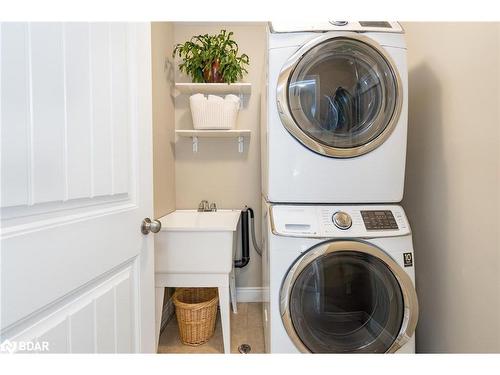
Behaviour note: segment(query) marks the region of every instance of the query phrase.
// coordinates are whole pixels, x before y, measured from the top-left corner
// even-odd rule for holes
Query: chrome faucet
[[[215,212],[217,211],[217,207],[215,202],[214,202],[210,204],[209,203],[207,200],[202,200],[199,204],[198,208],[198,212]]]
[[[199,204],[198,208],[198,212],[204,212],[209,211],[209,204],[207,200],[202,200]]]

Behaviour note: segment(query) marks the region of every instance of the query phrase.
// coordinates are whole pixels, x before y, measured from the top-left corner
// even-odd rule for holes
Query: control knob
[[[348,21],[335,21],[331,20],[328,22],[334,26],[344,26],[348,24]]]
[[[337,211],[339,212],[334,213],[332,217],[333,222],[336,227],[342,230],[346,230],[350,228],[352,225],[352,220],[349,214],[345,212],[341,211]]]

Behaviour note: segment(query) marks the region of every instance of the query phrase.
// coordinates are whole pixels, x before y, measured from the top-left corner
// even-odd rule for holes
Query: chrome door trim
[[[289,270],[282,284],[280,291],[280,312],[284,326],[288,335],[294,344],[301,352],[310,353],[310,350],[304,345],[294,329],[290,314],[289,306],[291,290],[297,278],[307,265],[316,259],[324,255],[335,252],[350,251],[368,254],[380,259],[386,265],[396,278],[399,284],[403,296],[404,306],[404,315],[400,330],[398,335],[386,353],[394,353],[410,340],[414,333],[418,319],[418,301],[414,285],[412,281],[405,271],[386,253],[382,250],[374,245],[363,241],[355,240],[336,240],[321,243],[310,249],[298,258]]]
[[[402,81],[395,64],[393,60],[383,47],[372,39],[358,33],[350,32],[337,32],[333,33],[327,33],[311,40],[298,49],[285,63],[279,74],[276,94],[277,98],[277,108],[281,121],[288,132],[301,143],[306,147],[319,154],[326,156],[338,158],[349,158],[359,156],[367,153],[373,150],[382,144],[391,134],[400,118],[403,101],[403,90]],[[313,139],[303,132],[294,120],[290,112],[288,102],[288,82],[296,67],[302,58],[309,50],[322,43],[339,38],[356,40],[368,45],[381,55],[388,64],[396,86],[396,101],[394,111],[389,122],[383,131],[375,138],[369,142],[359,146],[350,148],[341,148],[329,146],[321,143]]]

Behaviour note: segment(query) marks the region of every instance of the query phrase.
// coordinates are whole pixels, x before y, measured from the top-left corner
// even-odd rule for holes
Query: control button
[[[334,26],[344,26],[348,24],[348,21],[329,21],[330,24]]]
[[[337,212],[332,215],[332,220],[335,226],[340,229],[345,230],[350,228],[352,224],[352,220],[350,216],[346,212],[340,211]]]

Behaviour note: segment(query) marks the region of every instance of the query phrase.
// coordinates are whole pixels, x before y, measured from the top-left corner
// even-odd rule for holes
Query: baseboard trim
[[[237,302],[263,302],[263,288],[261,287],[236,287]]]

